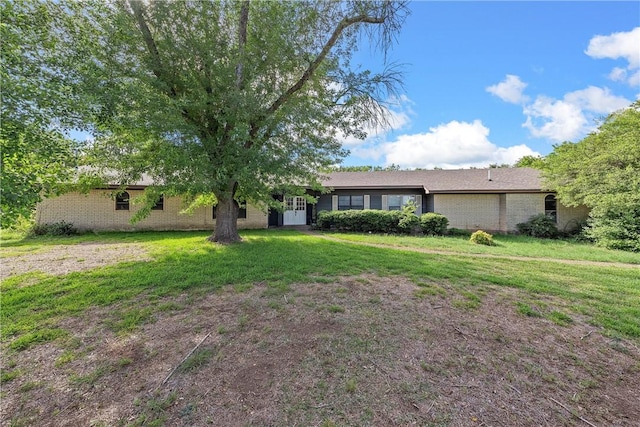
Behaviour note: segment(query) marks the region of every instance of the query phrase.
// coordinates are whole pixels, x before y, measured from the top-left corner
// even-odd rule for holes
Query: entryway
[[[285,210],[283,216],[283,226],[292,225],[306,225],[307,221],[307,212],[306,214],[307,204],[305,198],[300,196],[293,197],[285,197]]]

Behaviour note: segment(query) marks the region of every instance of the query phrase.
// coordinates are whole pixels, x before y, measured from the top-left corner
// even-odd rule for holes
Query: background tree
[[[528,156],[524,156],[517,161],[514,166],[517,167],[527,167],[542,170],[544,167],[545,158],[541,156],[526,155]]]
[[[75,165],[75,143],[65,134],[64,129],[78,125],[74,95],[69,90],[69,79],[73,76],[56,73],[56,65],[47,58],[47,52],[55,52],[58,42],[57,35],[50,32],[54,18],[44,5],[36,2],[2,1],[0,5],[0,50],[1,56],[0,77],[2,84],[0,95],[0,127],[1,175],[0,220],[2,228],[12,227],[20,217],[29,217],[42,197],[59,193],[61,184],[70,181]],[[73,55],[69,55],[67,60],[74,60]]]
[[[91,123],[95,141],[84,157],[98,171],[123,184],[134,182],[146,173],[156,184],[145,193],[147,208],[162,194],[184,196],[191,209],[217,201],[215,233],[209,238],[220,243],[240,240],[237,230],[238,204],[251,203],[264,208],[277,205],[272,196],[274,187],[287,195],[302,194],[303,185],[318,185],[318,172],[337,162],[346,154],[341,147],[339,135],[365,136],[361,129],[384,118],[383,103],[399,84],[399,73],[392,67],[379,74],[354,68],[349,61],[364,36],[386,51],[406,14],[406,4],[387,1],[317,1],[311,2],[241,1],[206,1],[146,2],[138,0],[116,0],[110,3],[85,1],[80,9],[62,2],[48,5],[52,12],[64,14],[74,25],[62,25],[56,30],[68,44],[57,46],[59,54],[83,52],[86,58],[73,67],[74,89],[82,95],[86,106],[85,123]]]
[[[640,100],[627,108],[616,112],[607,117],[596,131],[577,143],[564,143],[555,147],[553,152],[546,157],[543,174],[547,185],[556,192],[559,200],[565,205],[572,206],[583,204],[591,208],[588,233],[600,245],[611,248],[640,251]]]

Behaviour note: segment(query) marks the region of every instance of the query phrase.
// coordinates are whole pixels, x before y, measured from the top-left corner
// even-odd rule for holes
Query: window
[[[556,197],[553,195],[547,195],[544,202],[545,206],[545,215],[548,217],[552,218],[554,222],[557,222],[557,204]]]
[[[238,217],[236,218],[241,219],[246,219],[247,217],[246,207],[241,207],[239,208]],[[213,219],[216,219],[216,206],[213,206]]]
[[[117,195],[116,196],[116,200],[115,209],[118,210],[124,210],[128,211],[130,206],[129,201],[130,197],[129,193],[125,191]]]
[[[285,197],[285,211],[306,211],[306,199],[301,196],[295,196],[293,197]]]
[[[164,198],[162,194],[159,199],[152,208],[152,210],[163,210],[164,206]]]
[[[415,203],[416,199],[415,195],[388,195],[388,210],[401,210],[406,204],[411,202]]]
[[[364,210],[364,196],[360,195],[347,195],[345,196],[338,196],[338,210]]]

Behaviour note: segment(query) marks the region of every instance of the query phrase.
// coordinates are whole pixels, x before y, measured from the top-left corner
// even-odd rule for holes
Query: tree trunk
[[[238,242],[242,240],[238,233],[237,224],[237,220],[239,209],[238,203],[232,198],[219,198],[216,208],[216,224],[213,234],[207,239],[210,241],[223,244],[228,244]]]

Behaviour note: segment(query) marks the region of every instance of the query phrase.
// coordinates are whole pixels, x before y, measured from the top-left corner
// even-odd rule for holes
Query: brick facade
[[[184,214],[178,213],[183,209],[181,197],[171,197],[164,200],[163,210],[152,210],[148,217],[135,224],[129,222],[140,206],[131,201],[129,210],[116,210],[116,203],[108,190],[92,190],[89,194],[71,193],[65,194],[58,197],[46,199],[38,206],[36,214],[36,223],[41,224],[48,224],[63,221],[71,223],[79,230],[110,231],[155,230],[210,230],[214,228],[216,221],[213,217],[213,207],[203,207],[196,209],[193,214]],[[238,218],[238,228],[242,229],[259,228],[267,228],[267,214],[253,207],[247,206],[247,219]],[[127,190],[132,201],[142,194],[143,190]]]

